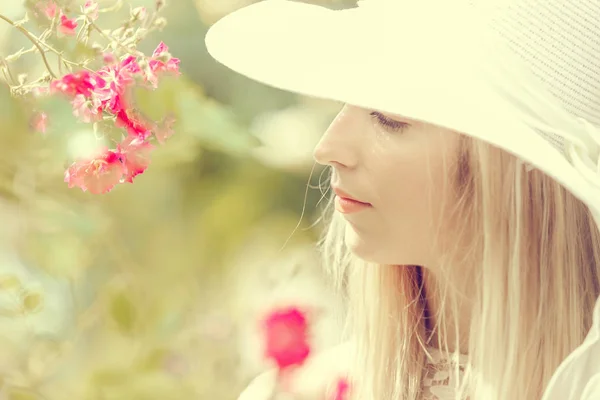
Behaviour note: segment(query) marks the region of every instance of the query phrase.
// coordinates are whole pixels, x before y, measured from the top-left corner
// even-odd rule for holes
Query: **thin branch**
[[[53,71],[49,64],[47,59],[45,55],[45,51],[41,48],[40,43],[45,45],[46,47],[50,47],[42,42],[41,42],[24,28],[22,26],[18,25],[13,21],[4,15],[0,14],[0,19],[4,20],[23,33],[38,49],[45,65],[47,69],[53,78],[57,78],[57,75]]]
[[[6,60],[4,59],[0,59],[0,60],[4,66],[4,69],[8,75],[8,76],[12,82],[13,86],[15,84],[18,84],[18,82],[15,78],[11,71],[9,66]]]
[[[129,48],[124,45],[119,41],[115,39],[110,37],[97,26],[94,22],[90,20],[90,25],[101,35],[110,42],[114,42],[120,47],[128,53],[132,53],[139,56],[143,56],[143,53],[134,50]]]

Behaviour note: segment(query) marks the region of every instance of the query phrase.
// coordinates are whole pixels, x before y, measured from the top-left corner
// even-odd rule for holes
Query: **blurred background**
[[[341,105],[297,96],[255,83],[224,68],[209,57],[203,39],[209,26],[226,14],[255,0],[169,0],[165,9],[166,27],[140,44],[138,49],[149,55],[162,39],[169,47],[172,55],[181,59],[181,77],[165,79],[156,91],[136,98],[140,109],[157,119],[168,111],[176,115],[175,135],[155,151],[149,168],[131,184],[118,186],[108,194],[94,195],[67,187],[62,178],[74,155],[95,139],[90,125],[77,122],[66,100],[49,102],[48,132],[42,135],[31,130],[32,105],[12,96],[6,83],[0,83],[0,400],[59,399],[235,399],[251,378],[271,366],[263,359],[259,320],[271,308],[291,304],[316,309],[312,338],[315,352],[337,343],[340,333],[339,303],[322,272],[314,245],[323,227],[318,220],[324,202],[318,185],[327,186],[326,172],[314,165],[311,151]],[[0,55],[5,56],[32,45],[13,27],[0,20]],[[38,76],[45,70],[38,54],[28,54],[12,64],[18,71]],[[17,21],[26,15],[22,0],[0,1],[0,13]],[[109,25],[128,15],[129,5],[153,7],[155,0],[131,0],[108,20],[101,16],[97,24]],[[332,8],[346,8],[356,1],[311,1]]]

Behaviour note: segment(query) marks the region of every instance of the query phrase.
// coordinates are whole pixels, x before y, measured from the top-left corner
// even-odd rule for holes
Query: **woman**
[[[223,64],[253,79],[297,93],[340,101],[346,104],[315,150],[316,161],[330,167],[334,209],[322,247],[325,260],[347,292],[349,303],[349,334],[352,338],[354,393],[357,399],[472,399],[483,400],[526,399],[600,399],[600,304],[594,308],[600,293],[600,40],[600,3],[594,0],[568,2],[557,0],[439,1],[365,0],[355,8],[338,11],[289,1],[269,0],[242,9],[224,18],[209,30],[206,41],[210,53]],[[337,357],[325,357],[325,366]]]

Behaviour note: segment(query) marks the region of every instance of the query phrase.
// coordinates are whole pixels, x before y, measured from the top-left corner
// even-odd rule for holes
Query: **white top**
[[[596,303],[593,314],[593,324],[583,343],[567,356],[554,373],[543,395],[542,400],[600,400],[600,297]],[[459,376],[455,376],[455,370],[452,363],[442,357],[438,350],[431,349],[433,360],[428,366],[428,372],[424,384],[429,390],[425,394],[424,400],[454,400],[456,382],[461,379],[464,368],[459,369]],[[464,356],[459,361],[459,366],[466,365]]]

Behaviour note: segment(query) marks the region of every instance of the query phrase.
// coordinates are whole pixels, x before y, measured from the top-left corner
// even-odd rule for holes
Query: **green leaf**
[[[179,125],[181,130],[196,135],[198,138],[209,146],[217,150],[236,155],[244,155],[258,144],[257,138],[251,135],[248,131],[238,124],[234,113],[222,105],[213,100],[206,99],[202,100],[192,89],[182,91],[178,98],[178,108],[181,121]]]
[[[112,319],[116,322],[118,329],[123,333],[128,334],[132,333],[136,322],[136,313],[134,305],[125,293],[120,293],[113,297],[111,302],[110,311]]]
[[[170,352],[167,349],[161,348],[154,349],[141,360],[140,359],[139,368],[142,371],[148,371],[159,370],[163,368],[165,360]]]
[[[7,391],[7,400],[37,400],[41,398],[34,392],[30,390],[22,388],[9,388]]]

